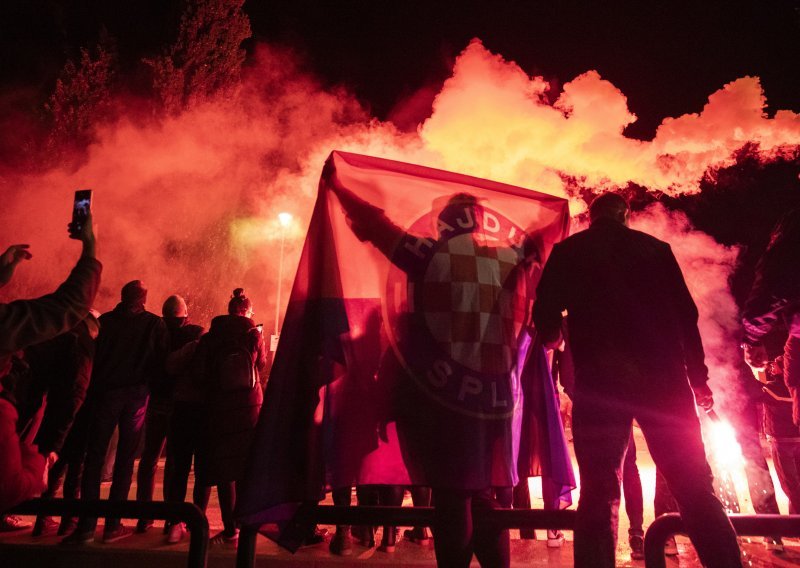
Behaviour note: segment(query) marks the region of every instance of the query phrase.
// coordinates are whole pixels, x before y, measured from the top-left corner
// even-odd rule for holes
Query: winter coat
[[[564,309],[568,312],[567,324],[575,369],[575,390],[615,396],[631,394],[646,400],[657,400],[651,395],[665,396],[670,393],[686,397],[688,390],[687,376],[692,386],[701,386],[707,381],[708,373],[697,323],[698,313],[669,245],[647,234],[633,230],[614,220],[600,218],[588,228],[555,245],[538,285],[533,313],[535,326],[547,341],[558,337]]]
[[[214,376],[214,358],[221,343],[232,338],[241,338],[252,355],[255,367],[261,377],[266,371],[266,355],[263,337],[251,319],[235,315],[223,315],[213,319],[209,332],[202,337],[197,348],[204,351],[206,372],[201,378],[206,410],[205,438],[198,454],[200,476],[209,486],[240,480],[243,476],[263,398],[262,386],[259,381],[252,389],[226,390],[222,382],[226,378]]]
[[[168,356],[184,347],[187,344],[198,339],[202,335],[204,330],[201,326],[186,323],[183,319],[181,324],[177,324],[175,318],[169,321],[165,320],[165,324],[168,332],[168,346],[167,348]],[[163,401],[172,401],[174,394],[178,372],[171,372],[165,367],[159,377],[151,381],[151,399],[157,399]]]
[[[120,303],[111,311],[100,316],[100,332],[97,339],[97,345],[92,376],[92,391],[103,392],[124,387],[146,385],[162,376],[168,343],[168,334],[162,318],[145,310],[142,305],[128,305]]]
[[[101,263],[94,258],[82,256],[66,280],[54,293],[33,300],[18,300],[5,304],[0,304],[0,370],[5,370],[13,353],[28,346],[48,340],[70,330],[86,317],[98,290],[102,268]]]
[[[26,420],[42,403],[43,396],[48,397],[42,423],[34,440],[43,456],[53,451],[60,453],[65,439],[72,425],[78,411],[84,402],[89,384],[95,347],[87,325],[83,322],[72,330],[47,342],[30,347],[26,351],[26,359],[29,363],[33,382],[33,400],[29,400],[23,405],[26,410],[20,410],[20,420]]]

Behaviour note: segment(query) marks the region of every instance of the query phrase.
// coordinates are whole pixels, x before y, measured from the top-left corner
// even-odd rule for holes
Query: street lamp
[[[283,267],[284,248],[286,231],[287,227],[291,224],[293,217],[289,212],[282,212],[278,214],[278,220],[281,227],[280,237],[281,235],[280,246],[279,265],[277,289],[277,295],[275,311],[275,320],[274,335],[277,336],[279,331],[279,312],[281,300],[282,275]]]

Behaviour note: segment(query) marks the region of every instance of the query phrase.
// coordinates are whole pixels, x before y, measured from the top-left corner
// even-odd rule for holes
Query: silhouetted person
[[[48,471],[48,486],[42,497],[53,498],[60,487],[69,462],[63,455],[70,456],[71,448],[66,446],[66,442],[75,422],[76,416],[83,406],[90,380],[96,338],[99,331],[99,323],[95,315],[91,313],[72,330],[44,343],[26,349],[25,356],[30,366],[34,392],[29,393],[26,405],[26,419],[32,420],[44,403],[44,412],[34,442],[45,457],[54,454],[59,457]],[[54,532],[58,525],[49,517],[39,515],[34,526],[33,537]],[[75,466],[82,467],[82,461]]]
[[[88,446],[81,490],[82,499],[99,499],[102,470],[109,443],[115,428],[120,428],[109,500],[127,500],[132,479],[135,456],[144,422],[149,393],[149,383],[162,374],[168,338],[165,324],[161,318],[145,309],[147,291],[141,281],[135,280],[126,284],[121,290],[121,301],[113,310],[102,315],[92,375],[93,403],[94,412],[90,421]],[[75,531],[63,540],[63,544],[83,544],[93,540],[97,518],[81,517]],[[132,529],[121,524],[118,518],[107,518],[103,535],[103,542],[114,542],[132,534]]]
[[[152,502],[158,461],[164,451],[171,417],[173,410],[173,399],[176,376],[163,369],[162,374],[150,382],[150,396],[147,407],[144,430],[145,442],[137,473],[137,501]],[[173,295],[166,300],[162,308],[163,319],[169,336],[168,349],[170,353],[199,338],[203,331],[202,327],[188,323],[188,309],[182,296]],[[140,519],[137,523],[136,531],[144,534],[154,523],[149,519]],[[163,489],[166,495],[168,484],[165,470],[165,479]]]
[[[201,444],[196,470],[202,483],[208,487],[216,486],[219,499],[224,530],[211,538],[211,544],[236,544],[239,532],[233,514],[236,501],[236,484],[243,476],[263,398],[262,379],[266,370],[266,356],[263,335],[252,320],[252,303],[241,288],[236,288],[229,302],[227,315],[218,316],[213,319],[208,333],[201,338],[198,348],[205,350],[205,373],[199,379],[202,383],[205,417],[199,427],[204,428],[204,438]]]
[[[10,370],[12,358],[16,352],[31,345],[48,340],[70,330],[86,317],[98,290],[102,267],[95,257],[96,241],[90,212],[78,237],[82,243],[82,253],[76,265],[65,282],[53,293],[31,300],[18,300],[5,304],[0,304],[0,377],[5,376]],[[17,433],[17,415],[13,395],[0,388],[0,513],[22,501],[39,494],[44,488],[43,474],[45,467],[45,458],[31,444],[22,442]],[[0,257],[0,286],[8,284],[19,262],[32,258],[27,246],[23,244],[10,246]]]
[[[534,303],[534,324],[548,344],[558,344],[563,312],[568,312],[567,324],[576,372],[573,412],[574,447],[580,471],[581,487],[575,530],[575,566],[597,568],[615,565],[616,526],[620,495],[620,470],[634,419],[639,423],[657,468],[661,470],[679,506],[685,526],[702,562],[709,567],[740,567],[741,561],[735,533],[712,487],[712,473],[707,462],[694,402],[707,409],[713,404],[697,321],[698,313],[669,245],[627,226],[630,209],[624,199],[614,194],[603,194],[590,205],[591,226],[556,245],[545,266]]]
[[[755,280],[744,308],[742,320],[744,330],[743,345],[745,360],[751,367],[763,369],[767,361],[767,354],[762,342],[763,338],[781,319],[789,333],[784,347],[784,379],[793,401],[793,421],[800,427],[800,209],[795,209],[784,216],[771,233],[769,245],[757,265]]]
[[[406,275],[410,289],[421,290],[398,325],[397,349],[388,350],[378,374],[396,378],[397,431],[412,483],[432,486],[435,514],[433,528],[437,562],[440,566],[469,567],[473,552],[483,566],[509,566],[509,532],[486,523],[485,511],[499,507],[492,494],[492,486],[511,486],[517,481],[510,452],[511,412],[509,396],[520,328],[516,315],[524,312],[530,270],[541,254],[531,237],[515,246],[486,238],[484,208],[470,194],[457,194],[447,198],[443,206],[434,206],[437,239],[412,234],[395,225],[381,210],[369,205],[341,186],[333,186],[356,235],[361,241],[369,241]],[[449,403],[440,403],[444,386],[459,385]],[[413,365],[423,368],[428,364],[437,370],[420,378]],[[420,361],[410,363],[400,360],[395,351],[411,354]],[[467,368],[481,380],[466,374],[459,379],[452,369]],[[494,389],[495,400],[475,397],[477,391],[487,393]]]

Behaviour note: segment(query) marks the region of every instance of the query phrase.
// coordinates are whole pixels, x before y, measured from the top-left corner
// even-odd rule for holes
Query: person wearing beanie
[[[167,442],[168,431],[174,406],[173,398],[176,376],[163,370],[150,384],[150,396],[145,419],[145,446],[137,469],[137,500],[147,502],[153,499],[156,473],[159,459]],[[186,344],[199,338],[203,331],[202,327],[188,323],[188,309],[185,301],[180,295],[171,295],[164,303],[162,309],[163,320],[168,333],[168,353],[178,350]],[[140,519],[136,526],[136,532],[143,533],[153,526],[153,521],[149,519]],[[165,469],[164,498],[168,492],[168,481]]]
[[[107,450],[115,428],[119,426],[119,437],[109,498],[113,500],[126,500],[130,489],[136,452],[144,422],[151,384],[162,376],[169,340],[167,328],[162,318],[146,310],[147,290],[143,282],[135,279],[122,287],[120,303],[111,311],[101,316],[91,380],[95,409],[90,421],[88,446],[81,490],[84,499],[99,499],[101,476]],[[89,543],[94,537],[97,519],[82,516],[75,531],[62,540],[63,545]],[[132,529],[121,524],[119,519],[107,518],[102,542],[114,542],[132,534]]]

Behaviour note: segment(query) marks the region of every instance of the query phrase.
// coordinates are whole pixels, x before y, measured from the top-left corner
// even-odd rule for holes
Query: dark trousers
[[[574,558],[576,568],[599,568],[615,566],[615,555],[622,461],[630,440],[633,418],[639,423],[657,468],[662,472],[677,502],[688,534],[704,565],[713,568],[742,567],[735,532],[712,488],[712,474],[706,458],[692,395],[688,385],[680,391],[630,402],[579,391],[576,395],[573,408],[573,425],[574,445],[580,473],[581,488],[575,528]]]
[[[167,439],[167,457],[165,466],[164,485],[165,500],[172,502],[183,502],[186,497],[189,477],[192,465],[201,442],[203,421],[205,416],[203,404],[176,401],[172,411]],[[193,493],[193,503],[205,511],[210,497],[211,488],[207,487],[199,473],[195,463],[195,481]]]
[[[780,483],[789,500],[789,514],[800,514],[800,439],[793,438],[789,439],[774,438],[770,441],[772,456]]]
[[[636,447],[633,435],[631,435],[624,459],[622,471],[622,487],[625,500],[625,509],[630,523],[629,535],[643,536],[643,493],[640,475],[636,461]],[[655,513],[655,518],[670,512],[678,512],[677,505],[669,489],[666,481],[660,471],[656,468],[654,505]]]
[[[99,499],[102,470],[108,446],[115,427],[119,426],[119,439],[116,454],[109,500],[127,500],[132,479],[135,456],[144,422],[149,392],[145,386],[122,387],[98,395],[90,428],[86,460],[81,487],[82,498],[89,500]],[[94,531],[97,522],[97,518],[82,518],[79,523],[79,531]],[[106,529],[112,529],[119,525],[119,519],[109,517],[106,521]]]
[[[172,411],[171,401],[150,398],[146,413],[144,431],[145,442],[143,452],[137,469],[137,501],[151,502],[153,497],[158,461],[164,449]],[[163,488],[166,494],[166,482]]]
[[[468,568],[474,553],[483,568],[505,568],[510,566],[510,550],[509,531],[495,526],[487,522],[484,513],[490,510],[499,508],[499,504],[492,498],[492,492],[490,488],[480,491],[468,491],[433,488],[434,518],[433,528],[435,553],[438,566],[450,568]]]

